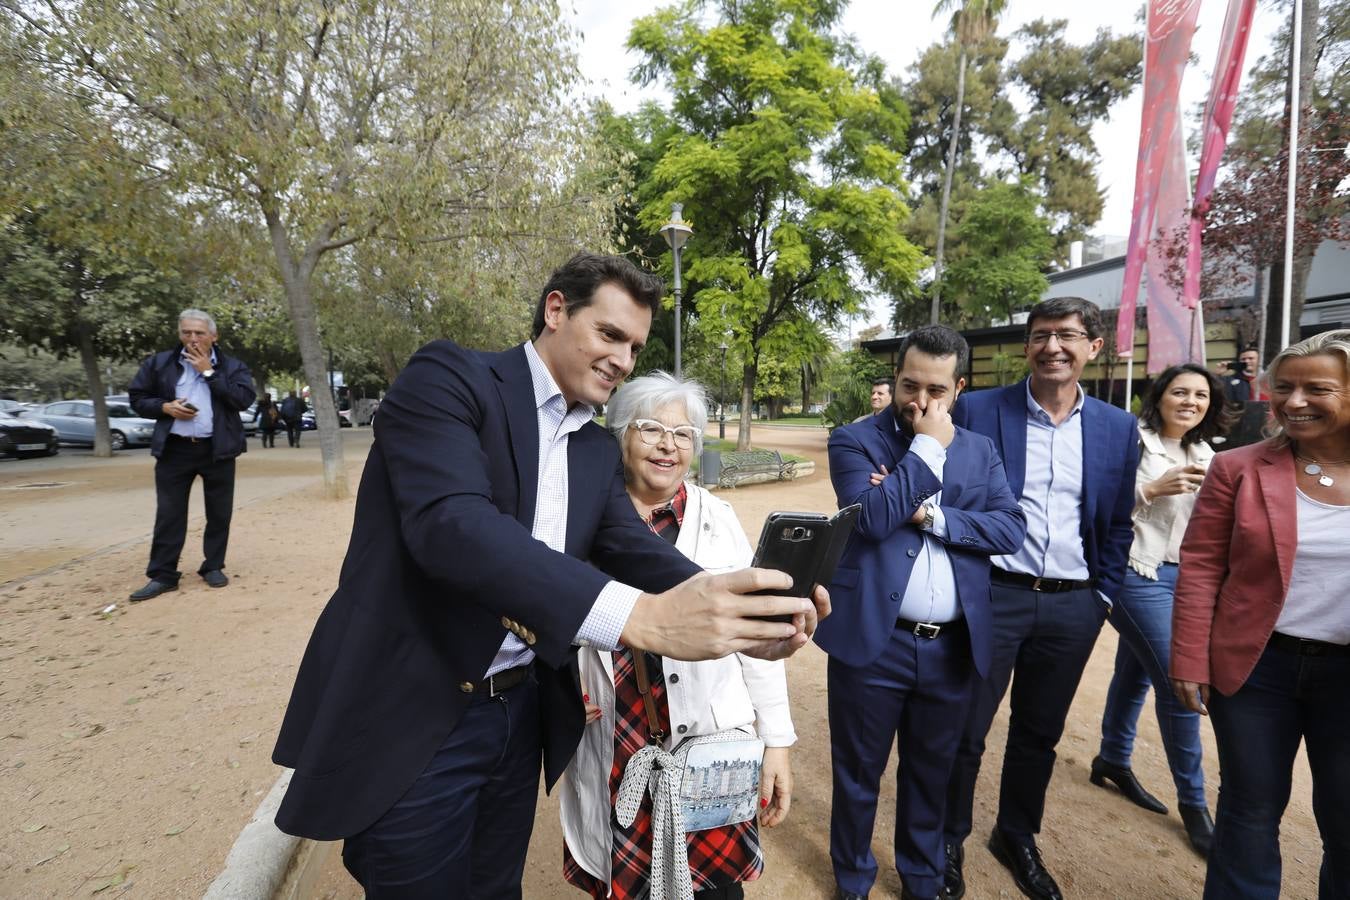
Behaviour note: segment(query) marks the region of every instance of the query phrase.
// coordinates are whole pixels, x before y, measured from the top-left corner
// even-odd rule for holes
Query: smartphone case
[[[856,504],[840,510],[832,516],[802,512],[773,512],[766,518],[752,564],[757,567],[784,571],[793,578],[792,588],[785,590],[767,590],[758,593],[808,597],[816,584],[829,584],[843,552],[861,507]]]

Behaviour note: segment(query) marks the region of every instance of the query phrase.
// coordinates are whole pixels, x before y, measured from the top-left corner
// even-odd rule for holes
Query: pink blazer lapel
[[[1289,589],[1297,543],[1296,483],[1293,453],[1288,449],[1269,448],[1262,457],[1257,472],[1281,577],[1282,597]]]

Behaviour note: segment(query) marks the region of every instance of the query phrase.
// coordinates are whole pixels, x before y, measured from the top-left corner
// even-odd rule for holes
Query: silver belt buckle
[[[927,639],[933,639],[939,636],[942,629],[941,625],[929,623],[916,623],[914,627],[913,632],[916,636]]]
[[[1046,579],[1041,577],[1037,577],[1034,581],[1032,586],[1032,590],[1039,592],[1043,590],[1042,585],[1042,581]]]

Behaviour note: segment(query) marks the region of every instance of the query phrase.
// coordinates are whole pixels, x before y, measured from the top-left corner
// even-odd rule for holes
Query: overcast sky
[[[654,0],[574,0],[573,21],[581,33],[580,68],[591,84],[591,93],[606,97],[620,112],[630,111],[646,98],[661,98],[660,93],[638,89],[627,77],[637,60],[624,49],[632,21],[668,4]],[[928,0],[852,0],[843,18],[843,30],[853,35],[864,50],[883,59],[892,73],[904,73],[926,47],[942,39],[945,23],[930,16],[934,4]],[[1099,183],[1106,194],[1103,219],[1091,229],[1096,235],[1128,236],[1141,105],[1138,89],[1113,109],[1108,121],[1097,124],[1093,132],[1100,154]],[[1110,28],[1116,35],[1136,31],[1135,12],[1143,6],[1130,3],[1086,3],[1081,0],[1011,0],[999,29],[1005,36],[1035,18],[1067,18],[1067,38],[1076,43],[1089,42],[1099,28]],[[1188,70],[1182,84],[1182,108],[1188,111],[1205,101],[1227,4],[1221,0],[1203,0],[1192,48],[1199,61]],[[1269,50],[1270,40],[1279,23],[1279,16],[1262,3],[1257,10],[1244,70]],[[1015,46],[1009,56],[1019,53]]]

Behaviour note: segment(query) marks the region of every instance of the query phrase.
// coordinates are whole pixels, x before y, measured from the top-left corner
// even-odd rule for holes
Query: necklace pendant
[[[1316,463],[1308,463],[1304,468],[1305,473],[1312,475],[1319,475],[1322,471],[1322,467]]]
[[[1325,487],[1331,487],[1334,483],[1334,479],[1329,476],[1324,474],[1318,480],[1319,484]]]

